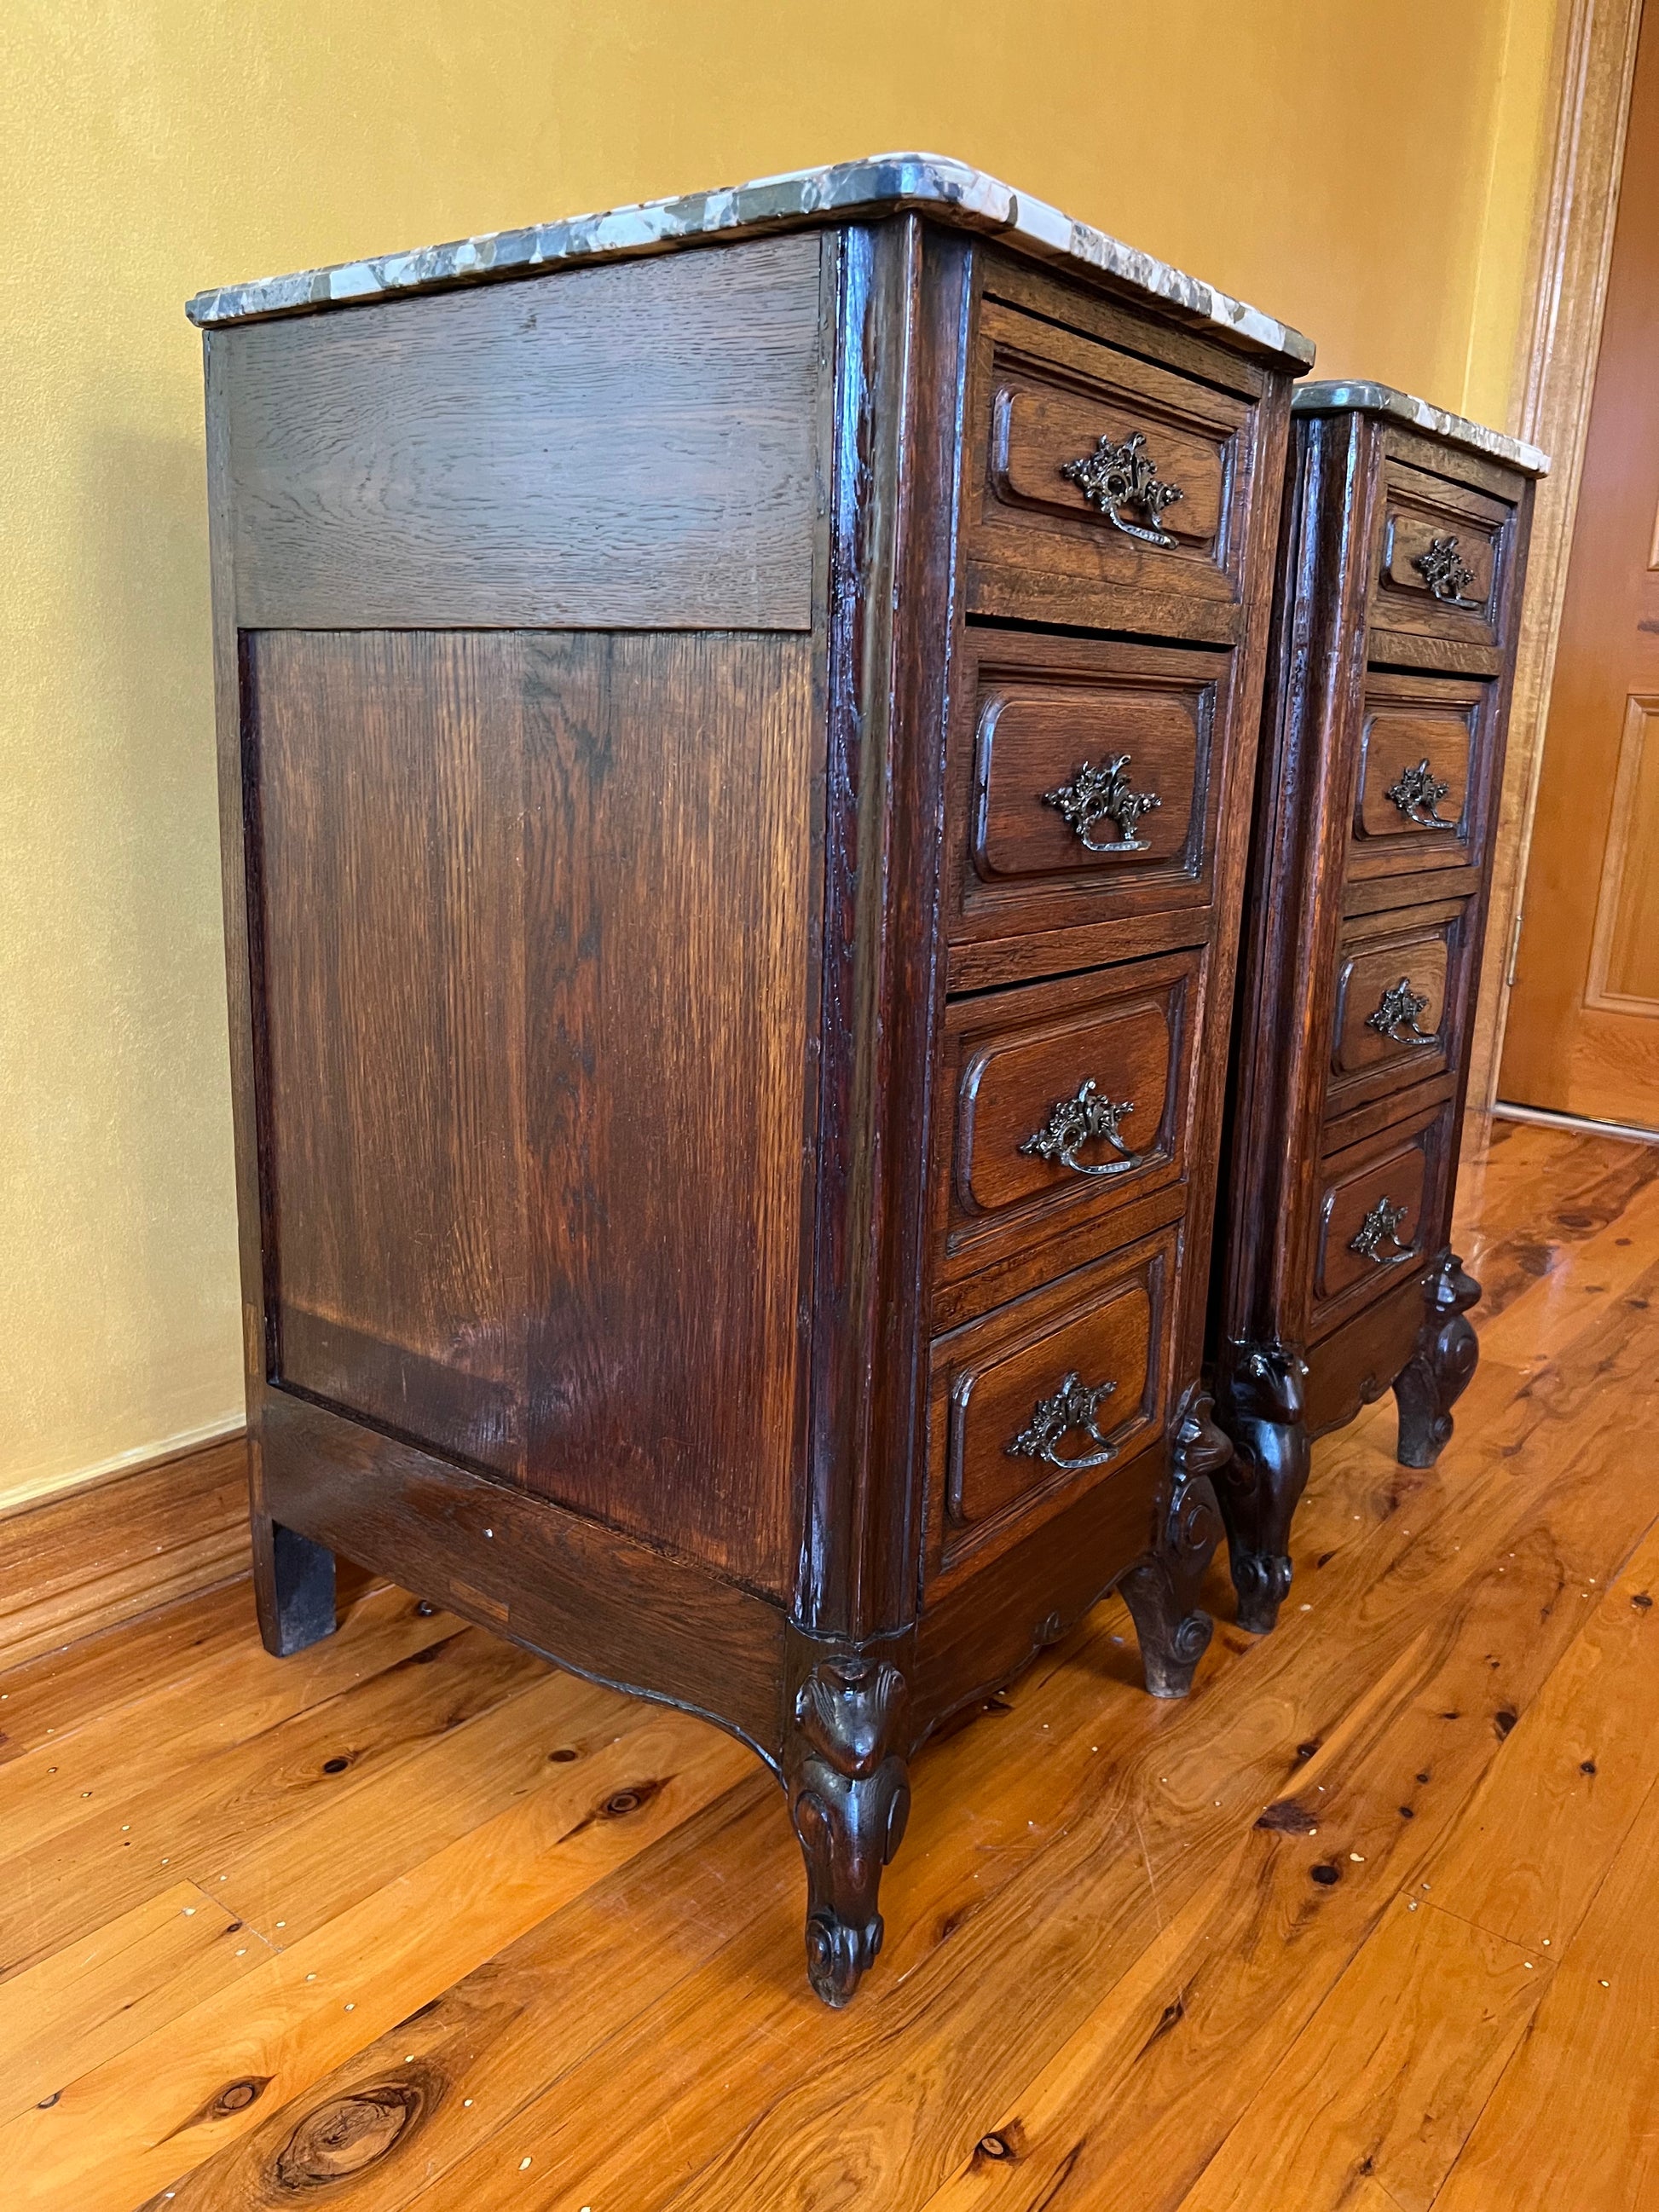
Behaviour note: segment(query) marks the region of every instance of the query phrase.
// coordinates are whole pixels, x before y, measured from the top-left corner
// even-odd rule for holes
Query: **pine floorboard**
[[[884,1886],[887,1947],[852,2008],[831,2014],[807,1994],[799,1961],[803,1880],[779,1792],[747,1753],[709,1727],[569,1678],[383,1585],[355,1580],[337,1636],[286,1662],[259,1650],[246,1583],[228,1584],[0,1675],[0,2160],[9,2204],[71,2212],[264,2212],[308,2203],[358,2212],[1049,2212],[1130,2205],[1144,2212],[1502,2212],[1659,2205],[1659,1150],[1501,1123],[1462,1194],[1460,1244],[1482,1284],[1481,1362],[1437,1470],[1397,1467],[1391,1401],[1321,1445],[1294,1541],[1297,1579],[1279,1632],[1259,1642],[1232,1627],[1223,1565],[1211,1591],[1221,1626],[1184,1705],[1142,1696],[1127,1613],[1114,1597],[975,1718],[921,1754],[910,1833]]]

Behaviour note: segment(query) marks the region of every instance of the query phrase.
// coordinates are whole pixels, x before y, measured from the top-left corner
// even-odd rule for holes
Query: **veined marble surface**
[[[1296,330],[965,164],[928,154],[899,152],[764,179],[723,190],[653,202],[370,259],[206,290],[186,303],[191,320],[205,327],[477,282],[556,265],[663,249],[680,243],[908,207],[923,208],[960,227],[1007,238],[1041,258],[1068,267],[1088,269],[1261,350],[1287,356],[1304,369],[1313,363],[1314,346]]]
[[[1328,381],[1304,384],[1297,387],[1291,405],[1297,413],[1362,411],[1386,415],[1426,433],[1541,477],[1550,471],[1550,455],[1521,440],[1433,407],[1426,402],[1381,384],[1360,381]]]

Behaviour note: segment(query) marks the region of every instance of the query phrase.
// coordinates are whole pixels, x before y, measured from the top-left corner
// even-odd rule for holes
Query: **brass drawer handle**
[[[1135,1152],[1122,1140],[1119,1126],[1122,1117],[1134,1109],[1133,1101],[1115,1102],[1100,1094],[1092,1077],[1082,1083],[1074,1097],[1055,1102],[1047,1122],[1018,1146],[1019,1154],[1053,1161],[1081,1176],[1097,1177],[1118,1176],[1142,1164],[1147,1156]],[[1082,1146],[1097,1139],[1110,1145],[1120,1157],[1095,1164],[1084,1163],[1074,1156]]]
[[[1136,431],[1118,444],[1103,433],[1094,452],[1060,465],[1060,474],[1077,485],[1085,501],[1097,507],[1115,528],[1141,541],[1164,548],[1174,548],[1177,541],[1158,526],[1164,508],[1185,497],[1180,487],[1158,478],[1143,434]],[[1125,507],[1138,507],[1147,519],[1147,527],[1130,521],[1121,511]]]
[[[1100,1402],[1115,1390],[1115,1382],[1109,1380],[1093,1387],[1082,1385],[1076,1371],[1065,1375],[1054,1395],[1036,1402],[1030,1423],[1006,1447],[1006,1455],[1039,1458],[1063,1469],[1081,1469],[1100,1465],[1115,1455],[1116,1447],[1108,1443],[1097,1426],[1096,1417]],[[1073,1460],[1062,1457],[1055,1448],[1064,1436],[1073,1428],[1082,1430],[1102,1448],[1097,1452]]]
[[[1440,801],[1449,793],[1449,785],[1434,776],[1426,757],[1415,766],[1402,770],[1398,781],[1387,790],[1386,795],[1408,820],[1421,827],[1458,832],[1461,825],[1458,820],[1441,817],[1437,811]]]
[[[1349,1249],[1380,1266],[1392,1265],[1412,1251],[1411,1243],[1400,1241],[1397,1230],[1404,1223],[1410,1208],[1394,1205],[1384,1194],[1367,1213],[1358,1232],[1349,1240]],[[1386,1255],[1377,1249],[1386,1237],[1395,1249]]]
[[[1099,769],[1085,760],[1068,782],[1041,795],[1044,803],[1054,806],[1088,851],[1103,854],[1149,851],[1150,841],[1136,835],[1141,816],[1161,807],[1161,797],[1155,792],[1135,792],[1127,779],[1131,754],[1111,757]],[[1116,840],[1101,841],[1091,835],[1097,823],[1109,819],[1120,832]]]
[[[1480,603],[1462,597],[1464,588],[1474,580],[1474,572],[1462,559],[1458,550],[1460,541],[1456,534],[1434,538],[1424,552],[1413,557],[1410,565],[1422,574],[1432,596],[1439,602],[1468,611],[1480,611]]]
[[[1365,1017],[1365,1025],[1386,1039],[1414,1048],[1437,1045],[1439,1041],[1437,1032],[1423,1032],[1417,1018],[1428,1007],[1429,999],[1414,992],[1408,976],[1402,975],[1398,983],[1385,989],[1376,1011]]]

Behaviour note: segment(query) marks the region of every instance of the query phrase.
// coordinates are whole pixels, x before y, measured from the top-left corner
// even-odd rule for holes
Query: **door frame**
[[[1527,585],[1519,632],[1507,754],[1471,1059],[1465,1144],[1483,1147],[1496,1094],[1583,456],[1602,324],[1643,0],[1565,0],[1558,23],[1552,67],[1554,128],[1548,185],[1534,220],[1528,293],[1532,308],[1522,326],[1513,428],[1552,455],[1552,471],[1537,487]]]

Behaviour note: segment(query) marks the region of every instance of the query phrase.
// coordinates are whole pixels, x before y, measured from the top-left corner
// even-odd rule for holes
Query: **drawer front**
[[[982,303],[974,386],[979,481],[969,500],[969,611],[1231,640],[1237,634],[1252,406],[1247,401],[989,300]]]
[[[930,1576],[946,1572],[988,1545],[1024,1532],[1034,1520],[1112,1473],[1161,1430],[1166,1395],[1176,1244],[1174,1229],[1109,1261],[1097,1263],[936,1341],[933,1354],[928,1541]]]
[[[1233,656],[970,630],[965,635],[950,763],[951,871],[948,927],[952,939],[1008,934],[1206,902],[1212,897],[1218,744],[1229,712]]]
[[[940,1115],[941,1151],[936,1181],[936,1279],[946,1283],[1082,1229],[1100,1229],[1126,1208],[1183,1181],[1195,1097],[1195,1043],[1200,1032],[1206,953],[1196,950],[1053,983],[1030,985],[953,1002],[945,1012],[945,1068],[955,1112]]]
[[[1461,1060],[1467,1008],[1471,906],[1462,901],[1349,924],[1339,949],[1327,1105],[1328,1119],[1443,1073]]]
[[[1383,507],[1374,573],[1371,620],[1376,628],[1490,647],[1502,643],[1500,618],[1508,537],[1513,510],[1498,500],[1395,460],[1386,465]]]
[[[1481,866],[1484,859],[1490,797],[1487,770],[1496,702],[1492,685],[1480,680],[1373,673],[1367,683],[1347,871],[1348,880]]]
[[[1449,1102],[1327,1158],[1323,1164],[1316,1242],[1310,1334],[1316,1339],[1376,1297],[1403,1274],[1425,1267],[1435,1246],[1434,1231],[1443,1202],[1445,1160],[1454,1106]]]

